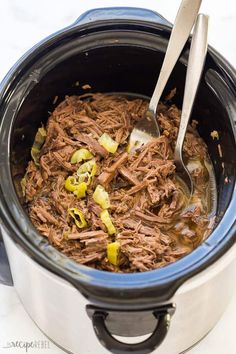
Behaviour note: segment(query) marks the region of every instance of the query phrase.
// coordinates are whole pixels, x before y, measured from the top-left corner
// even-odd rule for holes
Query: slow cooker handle
[[[145,340],[141,342],[132,344],[122,342],[113,337],[109,331],[107,327],[105,322],[109,312],[98,309],[93,311],[92,319],[93,327],[96,335],[102,345],[112,353],[117,354],[135,353],[136,354],[146,354],[150,353],[160,345],[163,341],[167,334],[170,325],[171,317],[175,310],[175,307],[172,305],[165,305],[155,309],[151,311],[157,320],[157,324],[152,334]]]
[[[107,8],[103,8],[93,9],[89,10],[84,13],[75,21],[74,25],[79,25],[97,21],[110,20],[119,19],[124,20],[129,19],[127,20],[147,21],[162,24],[167,26],[172,27],[172,24],[159,14],[157,12],[147,9],[131,7],[109,7]]]

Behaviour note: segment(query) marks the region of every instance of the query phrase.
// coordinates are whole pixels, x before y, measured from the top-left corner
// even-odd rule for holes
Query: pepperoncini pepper
[[[84,182],[80,182],[82,183],[79,183],[76,189],[73,193],[77,196],[78,199],[83,198],[86,196],[87,186],[88,185]]]
[[[74,152],[71,158],[70,162],[73,164],[79,163],[80,162],[84,160],[89,160],[93,158],[94,157],[92,153],[88,150],[86,148],[82,148]]]
[[[104,147],[107,151],[111,153],[115,153],[117,150],[119,144],[114,140],[106,133],[104,133],[98,140],[99,144]]]
[[[31,150],[31,156],[34,161],[36,165],[39,165],[39,161],[40,153],[41,148],[44,143],[46,136],[46,131],[44,127],[40,127],[42,128],[39,128],[35,136],[34,142],[32,147]]]
[[[100,215],[100,217],[103,223],[106,227],[109,235],[111,235],[117,232],[116,231],[114,224],[113,226],[113,224],[108,211],[107,210],[103,210]]]
[[[91,160],[84,163],[78,168],[77,173],[79,182],[86,182],[88,186],[91,182],[93,176],[94,177],[97,171],[97,167],[96,162],[95,160]]]
[[[69,208],[68,211],[69,215],[73,218],[75,223],[78,228],[83,228],[87,226],[87,223],[82,212],[77,208]]]
[[[100,205],[103,209],[106,209],[110,207],[110,202],[108,193],[105,190],[101,185],[97,185],[97,186],[93,194],[93,198],[96,203]]]
[[[67,178],[64,185],[66,189],[67,190],[72,192],[76,191],[76,190],[78,187],[78,183],[75,177],[74,176],[71,176],[67,177]]]
[[[75,177],[73,176],[68,176],[65,182],[65,186],[66,190],[67,190],[74,193],[77,197],[78,199],[82,198],[86,196],[87,186],[88,185],[84,182],[78,183]]]
[[[119,244],[118,240],[107,245],[107,257],[109,262],[114,265],[118,265],[118,258],[120,247],[120,242]]]

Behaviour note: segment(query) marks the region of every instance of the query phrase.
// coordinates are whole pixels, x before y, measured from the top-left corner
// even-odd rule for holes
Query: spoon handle
[[[175,21],[168,44],[165,56],[159,76],[156,86],[149,104],[149,110],[156,116],[157,105],[165,87],[171,73],[178,59],[189,36],[197,16],[202,0],[182,0],[181,4],[178,11]]]
[[[188,62],[184,94],[183,102],[182,111],[178,135],[175,148],[175,154],[174,159],[177,160],[182,159],[182,149],[187,127],[192,110],[195,98],[200,80],[204,65],[207,51],[208,24],[208,16],[203,14],[199,14],[197,19],[192,38]]]

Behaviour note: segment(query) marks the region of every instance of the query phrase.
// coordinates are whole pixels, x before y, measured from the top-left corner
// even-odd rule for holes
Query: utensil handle
[[[199,14],[197,20],[194,30],[189,55],[185,86],[181,118],[178,135],[176,143],[175,152],[175,159],[182,158],[182,149],[187,127],[192,110],[195,98],[200,80],[204,65],[207,51],[208,25],[208,16],[203,14]]]
[[[192,28],[196,19],[202,0],[182,0],[181,4],[176,17],[167,48],[165,56],[159,76],[156,86],[149,105],[149,110],[156,114],[157,106],[164,89],[172,71],[179,57],[190,34]]]

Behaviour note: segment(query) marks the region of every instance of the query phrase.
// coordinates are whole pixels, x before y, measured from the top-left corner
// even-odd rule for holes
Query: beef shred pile
[[[207,156],[207,147],[196,131],[196,120],[189,126],[184,145],[184,156],[186,161],[200,161],[191,171],[195,186],[194,194],[189,204],[184,190],[176,177],[173,153],[179,125],[181,111],[174,105],[160,103],[158,109],[158,121],[162,132],[160,137],[153,139],[134,153],[127,148],[130,133],[136,122],[142,118],[147,109],[148,101],[120,96],[96,93],[67,97],[58,105],[50,116],[45,131],[45,138],[38,155],[38,161],[32,159],[28,164],[22,187],[30,219],[38,231],[47,238],[49,242],[65,255],[79,263],[103,270],[118,272],[140,272],[159,268],[175,261],[189,253],[201,243],[210,233],[213,225],[212,220],[208,219],[207,202],[205,197],[209,182],[206,171],[201,167]],[[66,180],[72,175],[72,183],[77,183],[78,169],[86,160],[71,164],[71,158],[76,151],[81,149],[87,149],[92,155],[96,165],[96,173],[90,178],[84,197],[79,197],[65,187]],[[107,209],[114,232],[108,232],[108,226],[101,220],[102,207],[94,199],[93,193],[99,184],[108,195],[110,204]],[[119,145],[115,153],[109,152],[98,140],[105,132]],[[111,261],[108,256],[108,245],[115,243],[118,247]],[[81,218],[70,210],[80,212]]]

